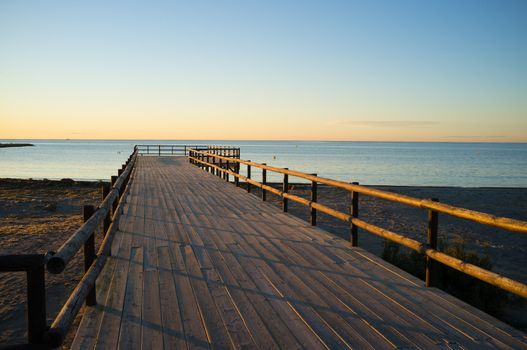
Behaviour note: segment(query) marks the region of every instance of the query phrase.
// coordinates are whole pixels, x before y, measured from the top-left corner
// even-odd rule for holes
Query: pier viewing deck
[[[309,224],[191,164],[187,157],[138,156],[122,204],[122,211],[109,256],[96,283],[97,305],[87,307],[72,345],[73,349],[120,349],[231,348],[389,349],[393,348],[454,349],[527,348],[525,334],[435,288],[426,288],[423,282],[362,249]]]

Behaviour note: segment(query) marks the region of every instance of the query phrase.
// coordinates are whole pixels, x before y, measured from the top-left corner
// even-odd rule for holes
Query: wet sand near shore
[[[82,204],[96,204],[100,201],[100,184],[92,182],[58,181],[41,181],[0,179],[0,254],[41,253],[57,249],[82,223]],[[491,257],[494,271],[526,283],[527,274],[523,267],[527,265],[527,236],[518,233],[508,232],[440,214],[439,219],[439,238],[448,242],[464,238],[467,249],[483,254],[487,253]],[[523,220],[527,220],[527,188],[482,188],[378,186],[378,188],[421,198],[436,198],[445,203],[507,217]],[[427,212],[423,210],[365,196],[360,196],[359,216],[369,222],[420,241],[426,242]],[[25,318],[26,282],[24,273],[0,273],[0,344],[25,342],[26,323]],[[47,280],[48,320],[52,320],[79,280],[82,272],[82,253],[79,253],[62,275],[46,275]],[[349,211],[350,195],[346,191],[318,185],[318,201],[341,211]],[[323,214],[318,214],[318,226],[348,240],[349,232],[347,224]],[[384,240],[367,232],[359,231],[359,245],[378,255],[382,254]],[[308,220],[308,208],[289,201],[290,213],[303,219]],[[290,193],[309,198],[309,187],[305,185],[291,185]],[[282,199],[268,193],[268,200],[278,206]],[[253,195],[260,195],[259,189],[253,188]]]

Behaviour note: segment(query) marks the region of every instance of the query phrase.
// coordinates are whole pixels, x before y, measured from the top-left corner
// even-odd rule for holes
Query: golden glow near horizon
[[[9,1],[0,2],[0,137],[4,139],[125,139],[304,140],[492,142],[527,142],[527,50],[523,36],[527,31],[527,24],[520,15],[526,6],[501,3],[483,8],[459,5],[456,1],[444,1],[429,12],[418,2],[396,6],[387,1],[381,11],[368,5],[338,3],[325,7],[307,5],[301,8],[278,3],[263,5],[220,5],[211,2],[205,8],[190,4],[130,4],[124,12],[119,6],[104,3],[76,4],[59,1],[53,4]],[[410,17],[411,11],[420,11],[420,16]],[[507,14],[498,19],[496,13]]]
[[[133,99],[128,102],[98,105],[93,102],[84,107],[82,101],[57,104],[33,102],[9,105],[4,99],[0,106],[1,118],[0,138],[9,139],[30,138],[43,139],[184,139],[241,140],[255,139],[262,140],[340,140],[363,141],[433,141],[456,142],[527,142],[526,122],[519,116],[506,122],[501,121],[498,114],[488,110],[472,111],[468,109],[435,111],[427,113],[430,119],[418,118],[422,108],[394,108],[383,110],[373,105],[357,108],[359,103],[350,102],[349,106],[320,105],[320,101],[298,101],[298,105],[287,106],[270,103],[270,106],[232,102],[229,106],[224,98],[221,106],[215,101],[196,103],[199,108],[193,108],[191,104],[160,105],[158,101],[148,101],[143,99],[140,103]],[[157,105],[157,109],[149,108]]]

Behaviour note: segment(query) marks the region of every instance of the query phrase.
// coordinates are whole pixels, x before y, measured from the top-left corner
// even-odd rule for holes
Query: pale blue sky
[[[171,1],[4,1],[0,2],[0,137],[105,138],[319,139],[332,140],[527,141],[527,1],[486,0],[456,1]]]

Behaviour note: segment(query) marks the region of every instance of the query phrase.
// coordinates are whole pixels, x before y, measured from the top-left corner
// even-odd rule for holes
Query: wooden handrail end
[[[47,259],[46,267],[49,272],[54,274],[58,274],[63,272],[65,268],[66,264],[63,258],[52,255],[54,256],[50,256],[48,260]]]

